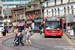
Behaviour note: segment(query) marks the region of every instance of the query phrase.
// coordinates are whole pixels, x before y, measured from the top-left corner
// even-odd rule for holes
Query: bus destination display
[[[60,21],[60,18],[47,18],[47,21]]]

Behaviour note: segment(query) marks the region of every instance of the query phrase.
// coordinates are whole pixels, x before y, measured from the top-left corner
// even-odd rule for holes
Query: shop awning
[[[37,23],[42,21],[40,20],[42,19],[37,19],[39,20],[34,20],[34,22],[38,22]],[[42,20],[43,22],[43,19]]]
[[[28,21],[25,23],[30,24],[32,23],[32,21]]]
[[[25,26],[22,24],[18,24],[18,26]]]

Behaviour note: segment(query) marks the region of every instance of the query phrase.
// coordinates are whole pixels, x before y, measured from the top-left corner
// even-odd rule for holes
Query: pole
[[[16,28],[17,26],[17,10],[16,12]]]
[[[24,6],[24,19],[26,17],[25,14],[25,3]]]
[[[8,20],[7,25],[9,28],[9,20],[8,22],[9,18],[9,7],[7,5],[7,22]]]
[[[25,2],[24,5],[24,19],[26,17],[25,14]],[[24,28],[24,33],[25,31],[25,26]],[[25,24],[25,19],[24,22]]]
[[[42,2],[40,2],[41,6],[41,25],[42,23]]]
[[[66,34],[67,32],[67,13],[66,15]],[[66,2],[66,8],[67,8],[67,0]],[[67,9],[66,9],[66,10],[67,10]]]
[[[9,7],[7,5],[7,18],[9,21]]]

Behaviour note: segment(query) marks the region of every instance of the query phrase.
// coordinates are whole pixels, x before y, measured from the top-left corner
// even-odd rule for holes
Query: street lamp
[[[24,4],[24,19],[26,17],[25,14],[25,4],[27,3],[25,3],[19,2],[23,4]],[[25,28],[24,26],[24,30],[25,32]],[[25,24],[25,19],[24,22]]]
[[[17,10],[16,12],[16,28],[17,26]]]
[[[25,3],[19,2],[23,4],[24,4],[24,19],[26,17],[25,14],[25,4],[27,3]]]
[[[66,15],[66,34],[67,32],[67,13]],[[67,0],[66,2],[66,11],[67,9]]]
[[[42,2],[40,2],[41,12],[41,25],[42,23]]]

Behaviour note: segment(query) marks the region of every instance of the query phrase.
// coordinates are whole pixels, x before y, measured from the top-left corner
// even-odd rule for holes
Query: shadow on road
[[[60,36],[47,36],[44,38],[63,38]]]

